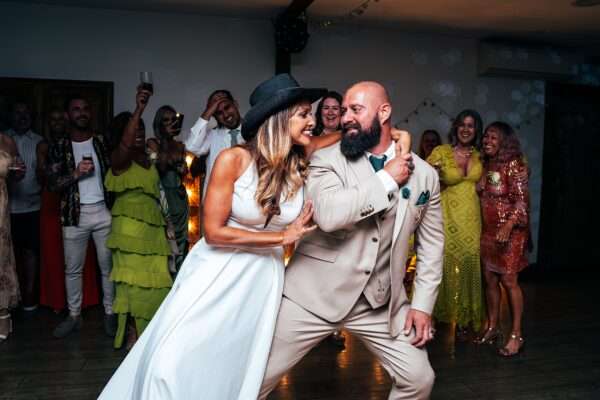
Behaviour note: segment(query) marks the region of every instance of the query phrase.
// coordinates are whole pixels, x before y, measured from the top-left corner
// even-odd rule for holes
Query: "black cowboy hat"
[[[251,108],[244,117],[242,126],[241,133],[245,141],[249,141],[255,136],[258,129],[265,120],[272,115],[296,103],[301,100],[307,100],[313,102],[324,96],[327,91],[325,88],[302,88],[294,78],[289,74],[279,74],[263,82],[256,87],[250,97],[250,102]]]

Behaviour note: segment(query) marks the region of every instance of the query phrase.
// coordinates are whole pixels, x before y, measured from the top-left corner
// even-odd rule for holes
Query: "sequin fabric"
[[[491,162],[486,166],[483,177],[478,185],[482,212],[482,219],[481,256],[483,265],[487,270],[502,274],[519,272],[528,265],[527,253],[527,243],[529,234],[529,201],[528,182],[525,163],[520,158],[506,163],[497,163]],[[508,242],[502,243],[496,240],[499,229],[510,219],[515,220],[515,225],[511,232]]]

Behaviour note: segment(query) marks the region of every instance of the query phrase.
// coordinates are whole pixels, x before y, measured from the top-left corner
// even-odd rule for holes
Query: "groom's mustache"
[[[354,129],[356,129],[359,133],[362,129],[362,128],[360,124],[354,122],[350,122],[343,125],[342,130],[343,134],[347,134],[349,130]]]

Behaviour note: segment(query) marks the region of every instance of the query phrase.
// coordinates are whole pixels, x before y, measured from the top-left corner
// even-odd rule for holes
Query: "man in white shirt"
[[[221,89],[215,91],[209,96],[206,108],[198,120],[191,129],[190,135],[185,142],[186,150],[193,153],[198,157],[208,155],[206,169],[206,175],[203,185],[203,196],[205,195],[207,184],[210,177],[213,165],[219,153],[223,150],[245,142],[242,137],[240,128],[241,124],[241,117],[239,111],[238,104],[228,90]],[[209,130],[209,122],[212,116],[217,122],[217,127]]]
[[[104,178],[110,167],[110,156],[108,146],[103,136],[93,132],[91,126],[91,109],[87,100],[79,96],[74,96],[66,102],[66,116],[69,122],[69,136],[58,140],[50,147],[48,157],[49,170],[48,179],[50,190],[61,193],[61,222],[63,229],[63,242],[65,258],[65,282],[69,316],[57,326],[53,333],[54,337],[61,338],[81,328],[82,275],[88,242],[91,236],[94,241],[102,279],[103,303],[105,311],[104,326],[105,333],[111,337],[115,335],[117,326],[116,317],[112,310],[114,295],[114,286],[109,277],[112,267],[112,254],[107,245],[107,240],[111,230],[111,215],[108,208],[109,196],[104,187]]]
[[[17,182],[11,182],[9,189],[12,237],[16,258],[23,308],[26,312],[36,310],[39,299],[39,281],[40,221],[41,188],[36,176],[37,160],[36,147],[44,139],[31,130],[32,121],[31,110],[29,106],[22,102],[18,102],[13,105],[12,122],[12,128],[7,133],[15,142],[20,156],[26,167],[24,178]]]

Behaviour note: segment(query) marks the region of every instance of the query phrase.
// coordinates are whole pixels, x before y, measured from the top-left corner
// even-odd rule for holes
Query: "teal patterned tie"
[[[384,155],[380,158],[373,155],[371,155],[370,157],[369,155],[369,160],[375,171],[376,172],[377,172],[383,168],[386,160],[387,160],[387,156],[385,155]]]
[[[231,147],[236,146],[238,143],[238,138],[237,140],[238,134],[241,132],[237,129],[233,129],[229,131],[229,135],[231,136]]]

